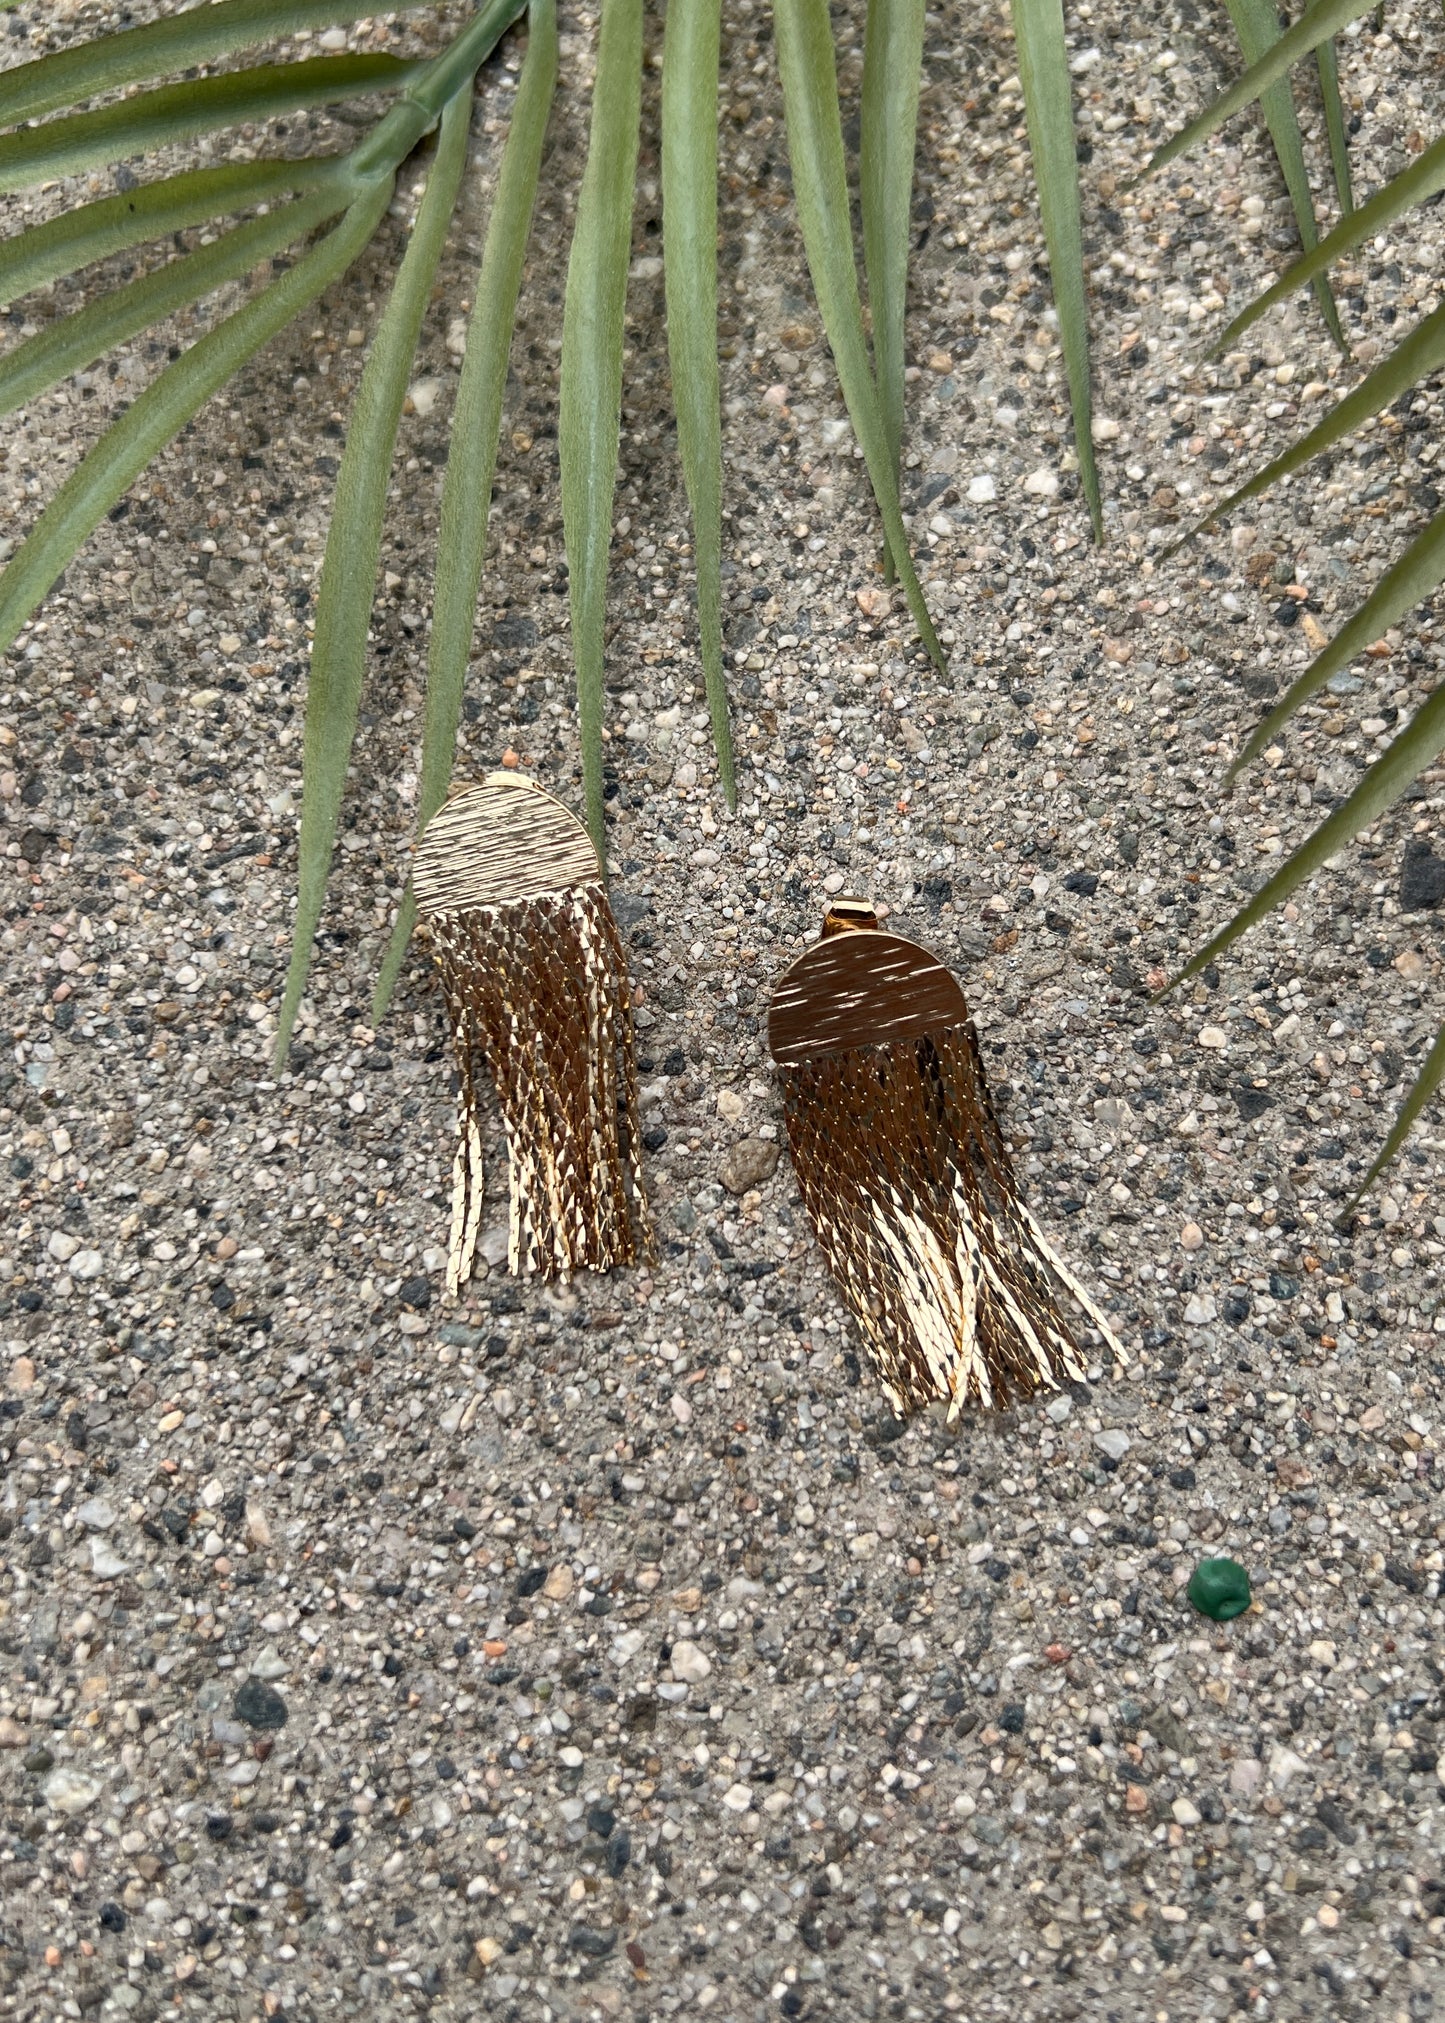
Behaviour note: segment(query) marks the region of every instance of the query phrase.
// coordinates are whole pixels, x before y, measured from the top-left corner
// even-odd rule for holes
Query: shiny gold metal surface
[[[1086,1359],[1059,1302],[1069,1293],[1121,1361],[1124,1355],[1103,1314],[1052,1250],[1021,1196],[987,1091],[974,1027],[959,983],[935,957],[904,938],[880,930],[865,902],[839,900],[829,910],[822,939],[791,966],[777,987],[769,1017],[770,1046],[783,1083],[787,1132],[804,1202],[835,1278],[855,1315],[885,1391],[900,1415],[943,1400],[951,1422],[965,1404],[998,1405],[1085,1375]]]
[[[419,913],[440,973],[452,1029],[460,1086],[448,1286],[453,1293],[473,1271],[484,1203],[480,1098],[488,1070],[505,1122],[509,1159],[511,1272],[548,1276],[634,1263],[652,1249],[652,1230],[641,1181],[629,982],[624,951],[590,838],[570,811],[524,776],[500,772],[453,795],[427,825],[412,872]]]

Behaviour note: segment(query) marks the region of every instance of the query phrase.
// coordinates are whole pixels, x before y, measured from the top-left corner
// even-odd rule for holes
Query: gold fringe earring
[[[884,1390],[899,1416],[942,1400],[952,1424],[965,1404],[998,1405],[1085,1375],[1085,1359],[1058,1301],[1070,1293],[1120,1361],[1124,1354],[1101,1311],[1057,1257],[1021,1197],[985,1084],[977,1038],[961,988],[946,967],[921,947],[881,929],[867,902],[840,899],[824,918],[823,938],[790,967],[776,989],[769,1017],[769,1045],[783,1082],[786,1128],[803,1199],[834,1276],[856,1317]]]
[[[453,1293],[472,1272],[481,1225],[484,1171],[478,1101],[484,1063],[490,1072],[506,1127],[510,1188],[509,1270],[548,1278],[583,1269],[601,1272],[651,1253],[652,1229],[641,1182],[629,980],[624,952],[594,847],[584,827],[563,805],[524,776],[503,771],[455,794],[429,822],[417,848],[412,885],[443,984],[460,1081],[448,1287]]]

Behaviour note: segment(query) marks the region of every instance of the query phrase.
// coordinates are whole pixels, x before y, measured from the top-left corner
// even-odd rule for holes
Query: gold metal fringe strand
[[[935,1401],[947,1402],[950,1424],[965,1404],[998,1405],[1085,1375],[1086,1360],[1058,1303],[1061,1291],[1071,1294],[1120,1360],[1125,1359],[1105,1317],[1053,1251],[1021,1197],[987,1091],[975,1032],[961,988],[946,967],[914,943],[881,931],[866,901],[836,901],[824,922],[824,938],[794,963],[777,987],[769,1017],[770,1046],[783,1083],[788,1136],[804,1202],[829,1264],[858,1322],[885,1391],[900,1417]]]
[[[511,1272],[547,1276],[633,1263],[651,1251],[652,1230],[641,1181],[629,982],[624,952],[591,840],[574,815],[524,776],[499,772],[453,796],[428,824],[418,848],[412,885],[444,987],[460,1080],[448,1286],[453,1293],[472,1272],[482,1220],[483,1168],[478,1098],[484,1064],[489,1069],[504,1118],[509,1153]]]

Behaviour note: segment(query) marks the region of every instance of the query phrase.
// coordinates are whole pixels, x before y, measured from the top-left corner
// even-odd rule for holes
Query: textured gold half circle
[[[524,776],[500,772],[453,795],[431,819],[419,843],[411,877],[420,913],[431,915],[542,897],[597,881],[601,874],[595,849],[582,823],[559,801]]]
[[[831,933],[795,960],[778,984],[769,1012],[769,1045],[780,1068],[866,1046],[891,1044],[966,1023],[970,1014],[961,988],[947,967],[926,950],[900,936],[882,931]]]

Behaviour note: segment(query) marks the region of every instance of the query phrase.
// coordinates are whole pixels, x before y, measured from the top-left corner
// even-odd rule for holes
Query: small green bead
[[[1248,1575],[1243,1567],[1229,1557],[1202,1560],[1194,1571],[1187,1588],[1188,1599],[1199,1612],[1216,1621],[1228,1621],[1244,1613],[1250,1605],[1251,1593]]]

